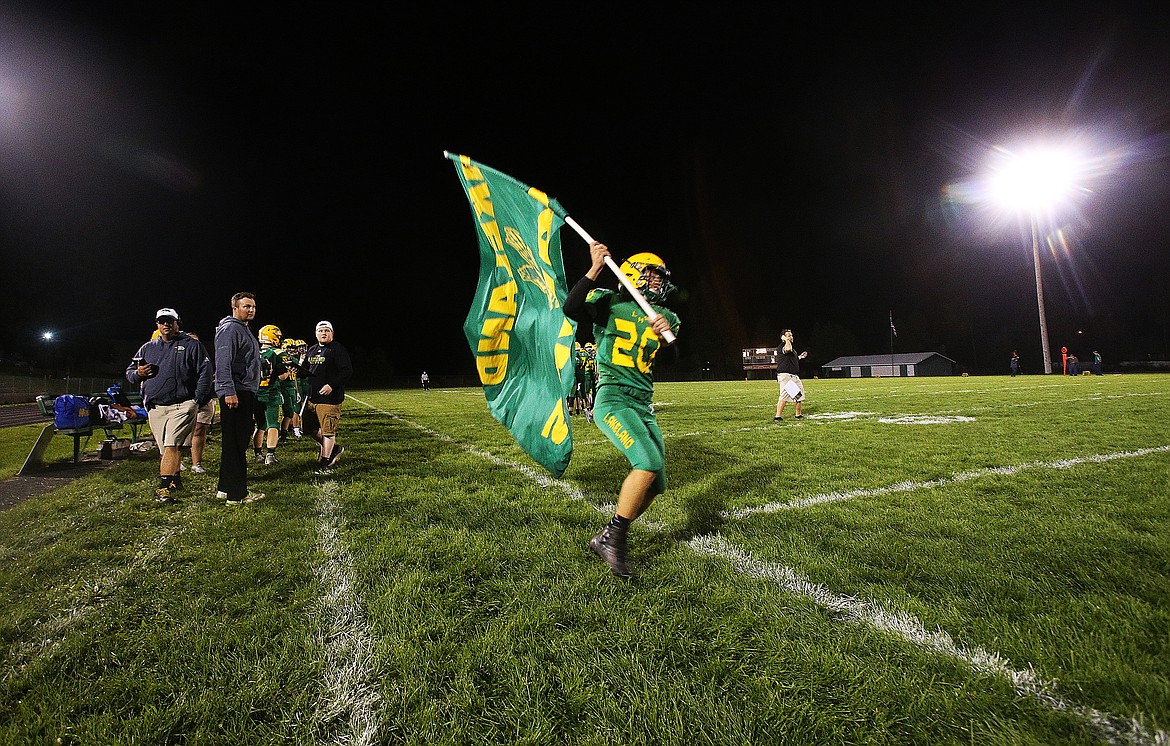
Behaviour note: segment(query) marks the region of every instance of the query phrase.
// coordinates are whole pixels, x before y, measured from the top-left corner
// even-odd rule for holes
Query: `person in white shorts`
[[[783,419],[782,415],[786,404],[789,400],[794,403],[796,414],[796,419],[803,419],[802,409],[805,396],[803,384],[799,376],[799,361],[807,357],[807,352],[796,353],[793,344],[793,332],[789,329],[784,329],[781,335],[782,344],[778,354],[777,369],[777,379],[780,390],[776,406],[776,413],[773,421],[779,424]]]

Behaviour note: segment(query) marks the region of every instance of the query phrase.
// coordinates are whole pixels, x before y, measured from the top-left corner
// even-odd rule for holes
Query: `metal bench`
[[[58,434],[73,437],[73,463],[81,463],[81,442],[83,438],[88,439],[97,430],[104,431],[108,439],[114,439],[124,426],[120,423],[89,425],[83,427],[58,429],[55,425],[54,396],[38,395],[36,401],[41,415],[50,420],[43,428],[18,474],[23,475],[34,473],[43,467],[43,456],[53,437]]]

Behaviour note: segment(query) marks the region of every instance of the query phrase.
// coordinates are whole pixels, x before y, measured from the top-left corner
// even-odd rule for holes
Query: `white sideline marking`
[[[454,446],[469,454],[474,455],[496,465],[512,469],[531,479],[542,487],[554,487],[560,490],[570,499],[581,500],[602,514],[612,514],[616,509],[616,503],[595,504],[589,501],[582,491],[567,481],[555,478],[544,472],[526,465],[506,460],[488,452],[467,445],[444,433],[439,432],[346,394],[347,397],[378,413],[404,423],[434,438]],[[660,530],[663,526],[649,519],[643,518],[638,521],[643,527],[652,530]]]
[[[902,415],[894,417],[882,417],[878,418],[878,422],[884,424],[949,424],[959,422],[974,422],[976,418],[965,416],[949,415],[945,416],[935,415]]]
[[[341,539],[345,520],[335,498],[338,488],[337,482],[327,481],[322,485],[318,502],[319,517],[318,522],[319,542],[326,559],[324,564],[314,568],[325,594],[320,598],[319,614],[323,622],[316,641],[324,653],[323,686],[317,698],[313,717],[316,731],[338,746],[373,744],[380,728],[381,695],[378,690],[374,663],[375,637],[365,618],[362,601],[354,589],[353,560]]]
[[[940,630],[928,631],[920,620],[904,612],[890,611],[870,602],[836,594],[785,566],[758,560],[716,534],[692,538],[686,545],[698,553],[725,559],[739,572],[748,576],[774,582],[786,591],[809,599],[822,608],[847,620],[890,633],[914,645],[965,663],[975,672],[1008,679],[1018,694],[1032,698],[1048,708],[1080,718],[1108,744],[1149,744],[1160,745],[1170,743],[1170,735],[1161,731],[1148,732],[1136,719],[1114,716],[1096,709],[1077,705],[1066,700],[1056,690],[1053,682],[1041,681],[1032,669],[1013,669],[1008,661],[997,654],[978,647],[966,648],[957,644],[950,635]]]
[[[378,413],[400,421],[434,438],[453,445],[468,453],[484,459],[496,465],[506,467],[522,473],[543,487],[555,487],[561,490],[570,498],[585,500],[585,495],[574,485],[556,478],[529,466],[507,460],[460,442],[448,435],[431,429],[354,397],[346,393],[347,397]]]
[[[171,528],[137,547],[130,562],[105,576],[84,584],[70,594],[75,597],[71,607],[56,610],[55,614],[35,623],[24,641],[13,646],[3,663],[5,670],[2,680],[5,684],[24,673],[27,667],[38,661],[52,656],[55,650],[64,640],[69,629],[101,610],[113,597],[114,593],[129,578],[144,574],[145,568],[166,549],[173,538],[186,530],[186,526]]]
[[[1156,453],[1170,451],[1170,445],[1106,454],[1097,454],[1084,457],[1045,462],[1034,462],[998,467],[992,467],[957,473],[940,479],[923,481],[905,481],[884,487],[828,493],[793,500],[786,503],[771,503],[752,508],[744,508],[721,512],[723,517],[741,519],[757,513],[767,513],[802,508],[823,503],[902,492],[930,489],[997,475],[1012,475],[1025,470],[1044,469],[1064,469],[1088,463],[1102,463],[1119,459],[1140,457]]]

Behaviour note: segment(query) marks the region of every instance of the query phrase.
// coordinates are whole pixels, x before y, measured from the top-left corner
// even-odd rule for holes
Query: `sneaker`
[[[206,474],[206,469],[199,464],[192,464],[191,471],[196,474]]]
[[[226,505],[233,506],[239,505],[243,503],[251,503],[259,501],[265,498],[265,494],[261,493],[250,493],[241,500],[225,499]]]
[[[293,433],[295,438],[301,438],[302,436],[301,428],[297,427],[293,429]]]
[[[330,456],[327,464],[327,468],[332,468],[338,461],[346,449],[341,446],[336,446],[333,450]]]
[[[795,419],[800,420],[804,419],[804,417],[801,413],[801,415],[797,415],[796,414]]]
[[[264,463],[264,454],[261,452],[254,452],[254,461],[257,463]]]
[[[626,562],[626,544],[624,535],[619,537],[612,527],[608,525],[590,540],[589,549],[599,556],[609,567],[614,575],[628,580],[631,576]]]
[[[187,469],[187,468],[181,460],[180,465],[180,471],[183,471]]]
[[[773,420],[774,423],[782,422],[783,418],[779,416],[775,416]]]
[[[226,492],[221,491],[217,491],[216,496],[216,500],[226,500],[228,496]]]
[[[264,462],[265,465],[273,465],[279,463],[274,453],[270,453],[265,455]]]
[[[155,490],[155,501],[162,503],[172,503],[176,500],[172,495],[170,487],[160,487]]]

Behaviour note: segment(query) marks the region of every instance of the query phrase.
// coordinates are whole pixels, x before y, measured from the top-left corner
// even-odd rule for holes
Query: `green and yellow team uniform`
[[[598,383],[593,412],[595,422],[605,435],[627,458],[633,468],[657,473],[651,491],[656,495],[666,490],[664,440],[652,409],[654,359],[662,344],[641,307],[629,297],[607,289],[593,288],[587,295],[585,304],[594,326]],[[652,304],[653,309],[665,317],[676,335],[681,324],[677,315],[667,308]]]
[[[596,393],[598,378],[596,355],[595,350],[586,349],[585,352],[585,361],[584,365],[587,377],[586,388],[587,395],[591,402]]]
[[[584,400],[587,395],[589,387],[589,374],[587,368],[587,356],[583,347],[579,345],[575,348],[574,362],[575,384],[572,395],[575,399]]]
[[[289,374],[289,378],[279,382],[281,390],[282,410],[283,417],[290,418],[296,413],[296,407],[299,392],[295,366],[297,359],[295,352],[290,349],[286,348],[281,351],[281,360]]]
[[[260,360],[260,384],[257,396],[257,408],[255,414],[255,421],[258,429],[279,428],[281,423],[282,382],[278,377],[287,371],[281,356],[282,351],[274,347],[264,346],[261,351]]]

